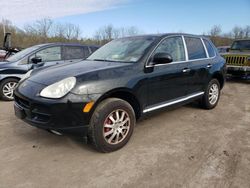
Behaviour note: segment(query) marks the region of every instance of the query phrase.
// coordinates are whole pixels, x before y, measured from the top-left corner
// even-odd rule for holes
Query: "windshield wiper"
[[[93,61],[98,61],[111,62],[121,62],[119,61],[112,60],[106,59],[93,59]]]

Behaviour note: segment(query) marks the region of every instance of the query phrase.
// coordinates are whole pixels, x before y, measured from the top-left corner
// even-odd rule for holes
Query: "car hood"
[[[4,68],[8,68],[11,62],[5,61],[0,61],[0,69]]]
[[[84,60],[86,61],[82,61],[75,63],[73,63],[58,65],[47,68],[38,69],[34,71],[31,76],[28,80],[42,84],[47,86],[66,78],[71,77],[79,77],[85,74],[96,72],[103,71],[111,69],[115,69],[120,67],[131,66],[131,63],[114,62],[100,61],[94,61]]]

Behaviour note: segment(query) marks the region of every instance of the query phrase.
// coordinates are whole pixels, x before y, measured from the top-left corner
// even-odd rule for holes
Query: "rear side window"
[[[64,56],[65,60],[78,59],[82,59],[86,58],[89,54],[89,52],[88,47],[84,47],[70,46],[65,46],[64,49]]]
[[[208,40],[204,39],[203,40],[207,49],[207,51],[209,55],[209,57],[214,57],[215,56],[215,52],[214,49]]]
[[[185,37],[185,40],[187,48],[189,60],[193,60],[197,59],[206,58],[206,53],[204,47],[200,38],[190,37]]]
[[[164,52],[162,53],[167,53],[171,55],[173,59],[173,62],[184,61],[185,61],[185,54],[183,42],[182,37],[173,37],[169,38],[166,38],[157,48],[154,53],[154,54]]]

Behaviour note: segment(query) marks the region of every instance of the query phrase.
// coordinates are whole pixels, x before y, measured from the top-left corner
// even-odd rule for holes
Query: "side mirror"
[[[10,49],[11,47],[11,33],[6,33],[4,37],[4,44],[3,45],[4,49]]]
[[[41,62],[42,62],[42,58],[40,57],[35,57],[31,59],[31,61],[33,64],[37,64]]]
[[[230,50],[230,48],[228,48],[227,47],[226,52],[229,52]]]
[[[170,54],[166,53],[156,53],[153,58],[153,63],[156,64],[165,64],[173,62],[172,56]]]

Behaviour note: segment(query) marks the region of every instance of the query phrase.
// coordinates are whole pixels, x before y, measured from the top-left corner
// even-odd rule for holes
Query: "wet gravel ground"
[[[194,103],[174,110],[159,112],[138,122],[133,135],[127,146],[117,152],[106,154],[99,153],[92,149],[89,145],[65,136],[57,136],[30,126],[19,120],[13,115],[13,102],[0,102],[0,187],[5,188],[20,187],[18,188],[51,187],[55,188],[68,187],[144,187],[210,187],[231,187],[250,188],[250,81],[230,80],[222,91],[221,99],[217,107],[213,110],[209,111],[201,109]]]

